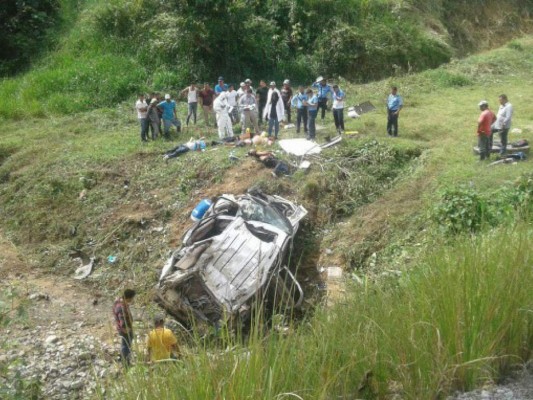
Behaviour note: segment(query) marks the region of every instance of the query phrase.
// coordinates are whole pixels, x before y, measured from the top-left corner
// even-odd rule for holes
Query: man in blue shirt
[[[170,94],[165,94],[165,101],[160,102],[158,105],[163,111],[162,117],[164,125],[164,132],[165,138],[170,139],[170,129],[173,124],[176,128],[178,133],[180,132],[181,128],[181,124],[177,117],[176,110],[176,101],[172,100]]]
[[[309,88],[306,93],[308,100],[304,100],[303,103],[308,109],[308,131],[307,140],[315,140],[316,136],[316,127],[315,122],[318,112],[318,108],[319,102],[318,95],[314,95],[313,90]]]
[[[398,137],[398,119],[400,112],[403,107],[403,100],[401,96],[397,94],[397,87],[393,86],[391,89],[391,93],[388,97],[387,102],[387,132],[389,136]]]
[[[327,109],[327,105],[328,97],[331,97],[333,93],[332,86],[328,85],[325,79],[321,76],[317,78],[316,82],[312,84],[312,88],[313,87],[317,88],[318,108],[322,110],[321,113],[321,119],[323,122],[325,115]]]
[[[228,85],[224,83],[224,80],[222,76],[221,75],[218,79],[218,83],[215,87],[215,96],[219,96],[218,95],[223,92],[228,91]]]
[[[297,109],[297,114],[296,133],[300,133],[300,127],[303,120],[304,132],[308,137],[308,117],[307,112],[308,114],[307,106],[304,105],[304,101],[307,101],[308,99],[303,86],[299,86],[298,91],[293,97],[291,101],[291,105]]]

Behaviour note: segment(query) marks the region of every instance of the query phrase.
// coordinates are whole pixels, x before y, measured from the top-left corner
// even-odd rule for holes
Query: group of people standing
[[[204,83],[203,88],[199,88],[193,83],[180,92],[180,96],[187,99],[188,109],[186,127],[191,122],[196,125],[199,104],[201,105],[206,126],[217,123],[219,138],[233,136],[233,125],[241,123],[241,133],[249,132],[251,136],[260,133],[260,125],[267,121],[268,137],[278,138],[281,121],[291,125],[291,109],[296,108],[296,131],[300,134],[302,126],[307,139],[314,140],[316,136],[316,120],[320,110],[323,121],[330,100],[336,129],[339,134],[344,132],[344,110],[345,94],[337,85],[329,85],[323,77],[319,77],[307,88],[300,85],[295,93],[288,79],[284,80],[281,90],[277,88],[276,82],[271,81],[269,85],[262,79],[256,91],[250,79],[241,82],[237,91],[232,84],[226,84],[223,77],[219,77],[217,85],[212,89],[208,83]],[[141,141],[149,140],[149,130],[154,141],[162,131],[162,122],[164,137],[169,137],[171,127],[175,126],[179,133],[181,129],[181,123],[176,114],[176,101],[167,93],[163,99],[156,93],[151,93],[148,103],[144,95],[140,94],[135,105],[141,129]]]
[[[489,159],[492,150],[494,134],[499,134],[501,142],[501,146],[499,152],[500,156],[504,156],[507,150],[508,138],[508,134],[511,126],[513,111],[513,106],[508,100],[507,95],[501,94],[498,99],[500,105],[496,116],[490,109],[488,102],[483,99],[478,105],[481,112],[478,121],[477,131],[480,160]]]

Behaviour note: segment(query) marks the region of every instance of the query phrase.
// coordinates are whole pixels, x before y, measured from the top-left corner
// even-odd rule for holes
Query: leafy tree
[[[12,72],[21,70],[21,66],[25,66],[42,47],[48,31],[54,24],[58,18],[59,4],[59,0],[3,0],[0,9],[0,24],[3,28],[3,43],[0,47],[0,75],[4,75]]]

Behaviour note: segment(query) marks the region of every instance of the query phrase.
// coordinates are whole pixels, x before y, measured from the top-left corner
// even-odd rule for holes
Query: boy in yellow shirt
[[[148,360],[152,362],[168,359],[175,359],[178,351],[177,340],[175,336],[171,330],[164,327],[164,318],[161,314],[154,318],[154,325],[155,327],[148,335],[146,344],[148,352]]]

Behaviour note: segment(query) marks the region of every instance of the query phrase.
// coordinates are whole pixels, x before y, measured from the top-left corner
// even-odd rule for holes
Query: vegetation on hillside
[[[24,66],[47,41],[58,45],[28,73],[0,83],[0,97],[8,100],[0,105],[0,117],[9,118],[73,113],[115,104],[134,95],[138,91],[152,89],[170,91],[180,89],[192,81],[212,81],[222,74],[228,82],[238,83],[246,77],[281,80],[289,77],[293,82],[310,83],[318,74],[360,82],[436,67],[469,50],[483,48],[508,39],[521,30],[529,31],[532,0],[506,2],[505,6],[495,1],[475,3],[459,0],[445,3],[441,1],[357,0],[293,0],[259,1],[236,0],[214,1],[181,0],[177,1],[123,0],[80,2],[73,0],[47,0],[53,10],[46,14],[36,11],[23,15],[33,21],[44,21],[38,26],[17,23],[16,46],[21,50],[0,63],[4,69],[13,70],[13,63]],[[55,21],[56,25],[64,27],[62,37],[47,34],[49,25]],[[28,29],[34,29],[37,35],[29,35]]]
[[[58,49],[28,74],[2,81],[0,115],[5,117],[0,145],[0,214],[3,232],[35,268],[69,276],[75,271],[68,254],[76,249],[97,257],[96,269],[85,284],[108,294],[126,286],[139,288],[139,303],[150,304],[150,290],[169,250],[177,245],[193,204],[207,194],[235,189],[235,181],[253,182],[266,190],[296,199],[309,209],[309,219],[302,227],[303,240],[295,246],[294,264],[300,268],[342,264],[349,283],[345,301],[330,309],[319,307],[295,325],[276,316],[266,330],[259,318],[250,338],[235,338],[222,329],[215,343],[195,342],[181,362],[166,375],[140,366],[132,370],[104,395],[123,399],[154,396],[189,398],[284,398],[381,397],[394,393],[406,398],[438,398],[455,389],[466,389],[498,377],[531,358],[533,343],[530,287],[533,282],[530,245],[533,190],[530,161],[493,167],[478,162],[471,153],[480,99],[485,98],[495,109],[497,95],[506,92],[515,107],[514,126],[522,129],[520,134],[511,133],[511,140],[525,138],[533,142],[533,109],[526,90],[533,84],[533,38],[514,40],[505,47],[420,73],[401,74],[389,79],[358,85],[339,78],[351,104],[369,99],[379,108],[357,120],[347,120],[347,129],[360,132],[314,160],[309,174],[274,180],[267,171],[248,161],[233,163],[224,149],[187,154],[165,165],[160,154],[174,144],[161,141],[140,144],[137,121],[130,104],[120,103],[136,90],[154,86],[171,88],[181,84],[179,71],[163,60],[145,64],[136,25],[120,25],[122,8],[131,7],[127,13],[143,22],[143,1],[116,0],[108,4],[90,1]],[[391,83],[397,84],[405,100],[398,139],[386,138],[383,102]],[[181,142],[192,136],[217,136],[200,124],[173,138]],[[356,3],[372,9],[396,10],[389,1]],[[444,2],[426,4],[424,10],[438,16]],[[333,132],[329,114],[325,130],[319,132],[319,141]],[[118,257],[114,265],[104,262],[109,254]],[[49,119],[16,118],[51,114]],[[246,150],[238,148],[234,153],[243,160]],[[307,2],[317,7],[331,2]],[[282,137],[291,136],[290,130],[282,130]]]

